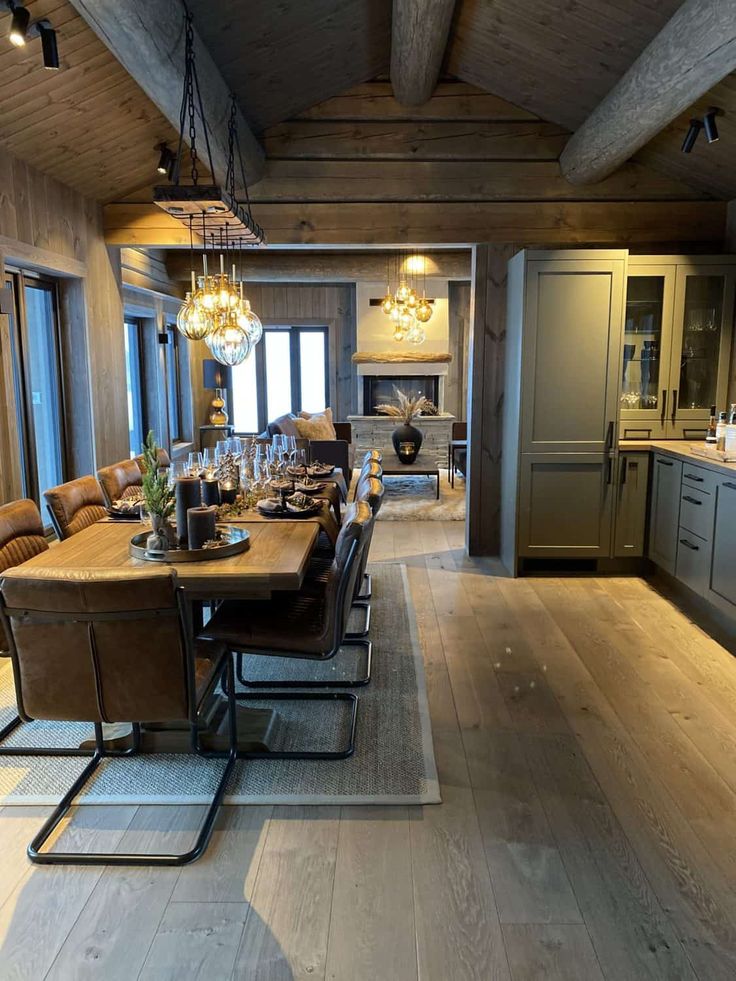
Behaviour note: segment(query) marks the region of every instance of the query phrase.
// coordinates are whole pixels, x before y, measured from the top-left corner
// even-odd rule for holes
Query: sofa
[[[311,459],[330,464],[342,469],[348,488],[350,484],[354,453],[352,442],[352,428],[350,423],[333,422],[336,435],[334,439],[311,439],[307,441]],[[262,435],[267,438],[278,434],[301,438],[296,425],[296,416],[290,413],[281,416],[267,424],[266,429]]]

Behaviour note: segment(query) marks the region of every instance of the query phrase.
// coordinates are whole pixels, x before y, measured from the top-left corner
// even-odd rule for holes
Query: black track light
[[[12,10],[12,16],[11,25],[9,33],[9,39],[13,45],[20,47],[26,44],[27,35],[30,22],[30,13],[25,7],[13,4],[10,9]]]
[[[694,146],[700,132],[703,127],[703,123],[698,119],[692,118],[690,122],[689,128],[682,145],[681,150],[684,153],[690,153]]]
[[[709,144],[719,141],[719,135],[715,117],[721,113],[717,108],[710,108],[704,116],[703,124],[706,138]]]
[[[44,68],[51,70],[58,70],[60,66],[56,36],[56,32],[47,21],[41,21],[36,24],[41,41]]]
[[[159,145],[160,155],[157,167],[157,172],[163,175],[170,176],[175,160],[175,155],[171,149],[164,143]]]

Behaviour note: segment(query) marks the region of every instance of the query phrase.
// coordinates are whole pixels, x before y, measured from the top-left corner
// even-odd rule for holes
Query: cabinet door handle
[[[664,426],[666,418],[667,396],[668,393],[666,389],[662,389],[662,404],[661,421],[661,425]]]
[[[621,473],[621,477],[620,482],[622,487],[626,484],[627,478],[628,462],[626,458],[620,459]]]
[[[674,425],[676,421],[677,403],[678,391],[674,388],[672,391],[672,404],[671,421]]]
[[[607,451],[613,447],[614,435],[614,421],[610,420],[608,424],[605,445]]]
[[[693,474],[684,474],[683,476],[686,478],[695,482],[704,482],[704,478],[697,476]]]
[[[736,484],[729,482],[724,482],[722,486],[731,489],[736,490]]]
[[[669,461],[661,459],[658,459],[657,462],[658,465],[662,465],[670,467],[674,466],[674,465],[673,461]]]
[[[688,495],[683,495],[683,500],[698,506],[701,506],[703,502]]]
[[[684,539],[679,539],[680,543],[691,550],[695,551],[699,551],[699,546],[695,545],[688,541]]]
[[[613,458],[609,455],[607,462],[607,483],[609,486],[612,482]]]

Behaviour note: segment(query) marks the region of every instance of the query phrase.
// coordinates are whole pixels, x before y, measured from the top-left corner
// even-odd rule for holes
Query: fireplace
[[[387,375],[363,375],[363,415],[376,415],[375,405],[380,404],[399,404],[394,389],[398,389],[408,395],[422,394],[439,408],[439,375],[413,375],[409,376]]]

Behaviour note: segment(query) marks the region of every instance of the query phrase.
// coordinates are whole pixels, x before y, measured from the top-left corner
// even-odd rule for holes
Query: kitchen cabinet
[[[723,477],[718,480],[715,490],[715,515],[710,576],[710,596],[723,608],[723,601],[733,605],[732,615],[736,614],[736,475],[732,478]]]
[[[726,407],[736,276],[734,258],[724,256],[708,258],[631,256],[628,261],[626,301],[621,359],[620,421],[622,438],[702,438],[707,427],[711,406]]]
[[[613,490],[617,451],[616,430],[619,394],[620,350],[627,254],[625,250],[575,250],[560,252],[522,251],[509,262],[502,472],[502,560],[515,573],[522,559],[544,558],[610,557],[612,548]]]
[[[676,572],[682,475],[682,461],[660,454],[654,454],[653,466],[652,487],[650,510],[649,556],[654,562],[672,575]]]
[[[644,556],[645,543],[649,473],[649,452],[626,452],[619,455],[613,491],[614,544],[613,556],[619,558]]]

